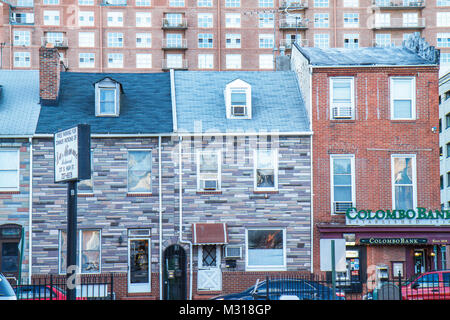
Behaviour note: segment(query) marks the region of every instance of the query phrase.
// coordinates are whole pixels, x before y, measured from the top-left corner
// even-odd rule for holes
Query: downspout
[[[310,181],[311,179],[310,188],[311,188],[310,192],[311,220],[311,273],[314,273],[314,215],[314,198],[313,167],[313,133],[310,136]],[[309,94],[309,109],[310,131],[313,132],[313,124],[312,120],[313,120],[312,114],[313,110],[313,105],[312,100],[313,102],[312,92],[313,94],[312,86],[313,76],[312,78],[313,71],[311,65],[309,68],[309,75],[310,79],[309,86],[310,93]]]
[[[33,203],[32,199],[33,189],[33,175],[32,177],[33,169],[33,156],[32,137],[29,137],[30,151],[30,157],[29,174],[30,178],[29,187],[29,220],[28,224],[29,224],[28,228],[29,246],[29,250],[28,254],[29,256],[28,261],[29,259],[28,268],[29,266],[28,277],[28,283],[31,283],[32,271],[32,207]]]
[[[192,294],[193,272],[193,245],[191,241],[185,240],[182,239],[182,231],[183,233],[182,224],[182,210],[183,206],[182,201],[182,138],[183,137],[179,136],[179,242],[185,244],[189,244],[190,250],[190,279],[189,300],[192,300]]]
[[[159,255],[160,259],[159,268],[159,276],[160,274],[159,284],[160,300],[164,299],[163,298],[162,294],[163,288],[163,281],[162,276],[163,278],[162,258],[163,254],[162,247],[162,229],[163,231],[162,224],[162,179],[161,148],[161,136],[158,136],[158,141],[159,173]]]

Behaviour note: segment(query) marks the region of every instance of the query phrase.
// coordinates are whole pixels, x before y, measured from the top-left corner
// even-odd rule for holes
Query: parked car
[[[255,285],[239,293],[236,293],[214,297],[212,300],[267,300],[265,299],[274,300],[333,300],[333,296],[332,289],[317,282],[303,279],[277,279],[275,280],[270,280],[269,283],[268,298],[267,295],[267,288],[266,281],[257,281]],[[337,288],[334,300],[345,300],[345,293]]]
[[[441,270],[439,271],[434,271],[426,272],[405,283],[402,287],[402,300],[450,300],[450,270]]]
[[[8,280],[0,273],[0,300],[17,300],[16,296],[13,289],[10,284]]]
[[[18,300],[66,300],[66,292],[58,287],[54,286],[46,285],[21,285],[14,288]],[[77,300],[86,300],[86,297],[77,297]]]

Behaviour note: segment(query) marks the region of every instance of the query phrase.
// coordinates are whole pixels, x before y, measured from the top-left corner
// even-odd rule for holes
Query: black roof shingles
[[[42,106],[37,126],[36,133],[46,134],[53,133],[82,123],[91,125],[91,133],[104,134],[144,134],[171,133],[173,129],[170,77],[170,73],[87,73],[61,72],[60,91],[58,104],[54,106]],[[121,96],[120,113],[119,117],[95,117],[95,89],[94,84],[108,76],[122,85],[123,91]]]

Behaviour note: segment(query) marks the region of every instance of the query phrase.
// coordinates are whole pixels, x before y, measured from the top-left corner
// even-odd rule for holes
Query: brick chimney
[[[52,44],[49,44],[45,47],[40,47],[39,52],[39,70],[40,92],[40,103],[43,105],[56,105],[58,101],[60,81],[60,57],[58,51]]]

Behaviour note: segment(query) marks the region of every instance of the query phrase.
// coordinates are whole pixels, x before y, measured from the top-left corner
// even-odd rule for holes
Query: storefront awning
[[[193,244],[197,245],[220,244],[227,244],[228,242],[227,228],[225,223],[196,223],[192,225],[193,235]]]

